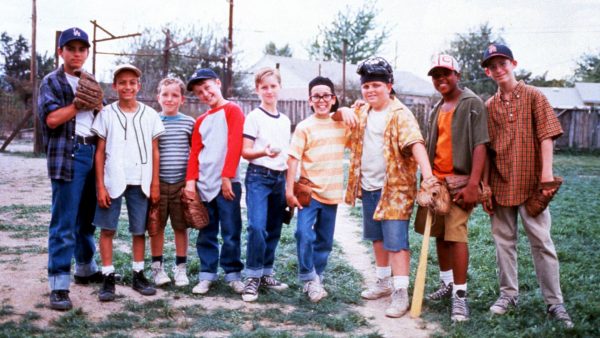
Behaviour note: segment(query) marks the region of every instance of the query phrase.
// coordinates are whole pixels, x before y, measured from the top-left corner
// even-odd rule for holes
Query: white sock
[[[445,285],[449,285],[449,284],[454,282],[453,277],[453,269],[445,271],[440,271],[440,278],[444,283]]]
[[[395,290],[398,289],[404,288],[407,289],[409,285],[409,277],[407,276],[393,276],[393,286]]]
[[[139,272],[144,270],[144,261],[136,262],[134,261],[132,264],[132,270],[135,272]]]
[[[455,296],[456,292],[460,290],[465,291],[466,294],[467,288],[467,283],[464,284],[454,284],[453,287],[452,292],[452,296]]]
[[[383,267],[376,266],[376,275],[378,279],[384,279],[391,276],[391,266],[387,266]]]
[[[114,273],[115,270],[114,265],[110,265],[108,266],[102,266],[101,270],[103,275],[108,275],[112,273]]]

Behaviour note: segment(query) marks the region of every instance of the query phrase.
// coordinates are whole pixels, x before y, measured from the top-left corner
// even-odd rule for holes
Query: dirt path
[[[345,258],[349,263],[362,274],[367,285],[375,281],[374,268],[369,250],[365,245],[361,243],[361,226],[354,216],[350,216],[350,208],[344,204],[340,204],[338,211],[338,217],[335,234],[335,240],[339,243],[343,250]],[[356,307],[356,310],[368,319],[371,324],[378,328],[380,333],[386,337],[428,337],[435,331],[436,327],[432,324],[419,319],[412,319],[408,314],[400,318],[394,319],[385,316],[385,310],[388,305],[389,298],[370,301],[365,301],[364,306]]]

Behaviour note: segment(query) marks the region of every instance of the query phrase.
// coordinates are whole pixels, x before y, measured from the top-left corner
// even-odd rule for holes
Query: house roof
[[[584,108],[588,108],[592,105],[596,105],[600,104],[600,83],[594,83],[576,82],[574,87],[570,88],[564,87],[537,87],[548,99],[553,108],[563,109]]]
[[[596,104],[600,104],[600,83],[576,82],[575,87],[579,93],[580,96],[584,102],[589,105]]]
[[[320,72],[321,76],[329,77],[336,85],[337,92],[341,90],[342,78],[342,63],[331,61],[326,61],[306,60],[280,56],[264,55],[257,63],[248,69],[249,73],[253,74],[258,70],[265,67],[276,67],[278,64],[282,80],[282,88],[279,95],[280,99],[305,99],[308,95],[308,83]],[[431,83],[409,72],[401,71],[394,71],[394,77],[395,81],[394,88],[398,93],[419,96],[424,96],[428,97],[435,94],[435,89]],[[352,86],[358,86],[359,79],[355,71],[357,66],[354,64],[346,64],[346,79],[347,87]],[[249,81],[254,88],[253,77],[249,76]]]

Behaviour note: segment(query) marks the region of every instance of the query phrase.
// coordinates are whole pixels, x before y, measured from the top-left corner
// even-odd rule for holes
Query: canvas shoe
[[[278,291],[282,291],[288,289],[288,285],[279,281],[276,279],[271,275],[264,275],[263,277],[262,275],[260,282],[260,286],[262,286]]]
[[[195,294],[206,294],[209,290],[212,283],[212,281],[208,280],[200,280],[198,284],[192,289],[192,293]]]
[[[401,288],[394,290],[391,296],[391,302],[384,314],[389,317],[396,318],[403,316],[407,312],[409,304],[408,290],[405,288]]]
[[[69,297],[69,290],[52,290],[49,297],[50,303],[50,308],[55,310],[66,311],[72,309],[72,303]]]
[[[375,284],[371,285],[371,287],[361,292],[361,297],[365,299],[372,300],[378,299],[384,297],[391,295],[393,291],[391,277],[387,277],[382,279],[378,279]]]
[[[304,283],[303,292],[307,294],[308,297],[311,302],[316,303],[328,295],[326,291],[321,283],[319,278],[317,276],[314,280],[308,281]]]
[[[502,315],[506,313],[510,308],[515,308],[517,305],[518,301],[518,297],[514,296],[516,297],[505,295],[501,295],[496,301],[490,308],[491,312],[498,315]]]
[[[244,291],[245,286],[243,282],[240,280],[233,280],[235,281],[230,281],[228,284],[236,294],[242,294]]]
[[[179,287],[185,286],[189,285],[189,280],[186,271],[186,265],[185,263],[181,263],[180,265],[174,266],[172,270],[174,274],[175,285]]]
[[[452,282],[447,285],[442,281],[441,280],[439,286],[438,290],[434,291],[434,292],[427,295],[427,299],[430,300],[437,301],[446,298],[450,298],[452,295],[453,284]]]
[[[112,301],[115,299],[115,274],[114,272],[107,275],[103,275],[103,283],[98,295],[99,300],[103,302]]]
[[[82,276],[74,275],[74,278],[75,284],[86,285],[92,283],[96,283],[98,284],[103,282],[103,276],[101,272],[102,271],[96,271],[96,272],[88,276]]]
[[[569,329],[574,327],[574,323],[572,321],[563,304],[555,304],[553,305],[549,305],[547,309],[547,312],[550,317],[555,320],[561,322],[565,327]]]
[[[158,261],[156,261],[151,263],[151,278],[156,286],[161,286],[167,284],[171,282],[171,280],[164,270],[164,266],[162,262]]]
[[[242,299],[246,302],[252,302],[257,300],[258,298],[258,294],[259,288],[261,284],[261,278],[255,278],[249,277],[251,278],[247,278],[244,289],[242,295]]]
[[[460,322],[469,320],[469,309],[466,297],[466,292],[463,290],[458,290],[452,298],[452,307],[451,320],[454,322]]]
[[[137,272],[133,271],[132,288],[136,291],[143,295],[148,296],[156,294],[156,290],[150,283],[146,278],[142,269],[141,271]]]

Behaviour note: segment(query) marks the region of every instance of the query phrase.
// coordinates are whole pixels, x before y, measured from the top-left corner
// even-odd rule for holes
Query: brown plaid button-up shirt
[[[563,132],[561,125],[547,99],[539,90],[520,81],[511,94],[503,93],[499,91],[485,103],[488,110],[488,125],[490,140],[491,160],[490,185],[495,199],[501,206],[516,206],[522,204],[535,190],[541,177],[542,162],[540,144],[546,138],[557,139]]]

